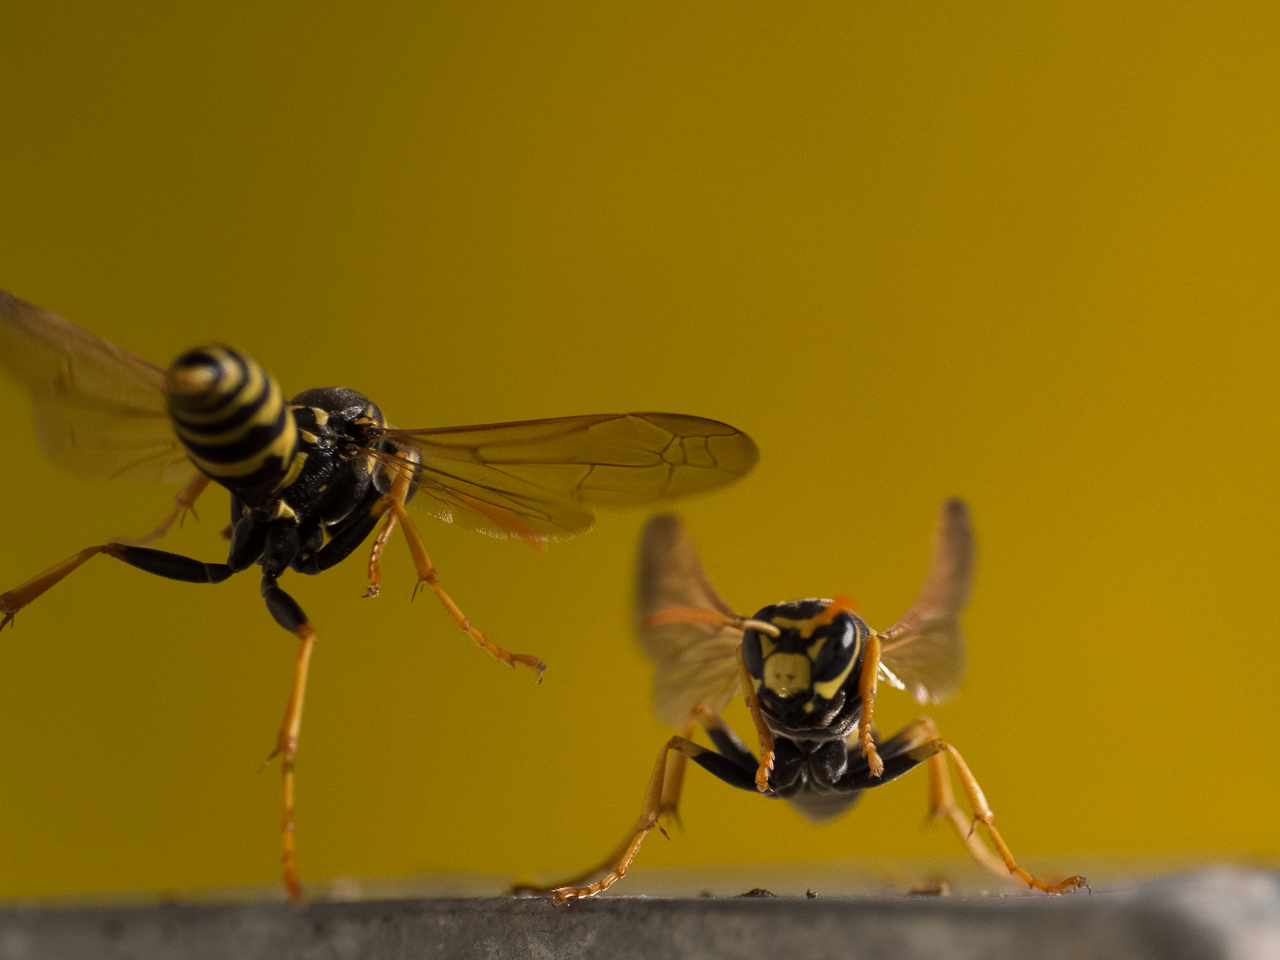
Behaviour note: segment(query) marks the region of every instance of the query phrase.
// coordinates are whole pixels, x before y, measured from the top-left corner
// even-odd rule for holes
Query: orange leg
[[[111,544],[104,544],[85,549],[40,574],[16,588],[0,595],[0,614],[4,615],[0,622],[0,629],[14,621],[16,613],[40,596],[94,556],[109,551]]]
[[[316,639],[315,630],[305,621],[294,631],[300,642],[297,653],[294,676],[283,720],[277,738],[276,747],[268,759],[280,756],[283,782],[282,856],[284,882],[291,902],[298,906],[305,903],[297,872],[294,834],[295,790],[294,768],[299,739],[310,659]]]
[[[980,787],[959,752],[949,744],[937,737],[938,732],[933,720],[922,716],[906,729],[918,727],[922,743],[908,752],[915,758],[927,760],[929,768],[930,818],[949,821],[976,861],[998,876],[1007,879],[1018,878],[1031,887],[1046,893],[1060,894],[1070,889],[1088,888],[1087,880],[1080,876],[1074,876],[1058,883],[1048,883],[1035,877],[1019,866],[994,825],[994,815]],[[948,756],[954,767],[973,813],[972,819],[966,818],[955,803],[946,766]],[[979,822],[985,826],[1000,857],[995,856],[980,840],[974,830]]]
[[[129,546],[146,546],[160,538],[185,511],[190,508],[210,482],[202,473],[181,490],[175,498],[175,506],[157,528],[145,536],[134,540],[114,540],[106,544],[90,547],[52,567],[16,588],[0,595],[0,629],[14,621],[16,613],[36,599],[94,556],[103,553],[111,555],[114,543]]]
[[[535,656],[511,653],[491,642],[477,629],[471,625],[460,609],[438,583],[436,571],[412,522],[402,505],[402,501],[392,500],[390,506],[393,515],[398,521],[408,543],[419,579],[414,591],[415,595],[424,582],[430,586],[438,599],[462,630],[481,648],[494,658],[510,666],[521,664],[534,670],[539,682],[547,666]]]
[[[680,827],[679,804],[688,757],[677,750],[668,763],[659,810],[659,817]],[[691,741],[698,725],[708,728],[722,728],[723,724],[718,716],[703,703],[699,703],[691,711],[682,733],[682,739]]]
[[[591,878],[608,872],[624,861],[628,866],[635,855],[632,845],[639,846],[633,833],[624,838],[620,845],[596,865],[573,876],[550,885],[519,884],[512,887],[514,894],[549,894],[560,888],[582,888]],[[665,834],[660,822],[666,818],[679,824],[678,808],[688,756],[682,749],[670,750],[669,745],[664,748],[662,756],[666,758],[657,813],[659,823],[657,828]],[[692,745],[691,737],[698,726],[722,728],[723,724],[719,717],[704,704],[699,703],[690,713],[682,737],[676,738]]]
[[[380,561],[386,543],[398,522],[406,539],[419,579],[414,591],[414,597],[424,582],[430,586],[438,599],[462,630],[482,649],[498,660],[510,666],[521,664],[533,669],[539,683],[546,668],[545,664],[535,656],[511,653],[491,642],[477,629],[473,627],[457,605],[439,584],[437,574],[414,524],[404,508],[414,475],[410,468],[396,469],[390,491],[382,496],[371,509],[374,516],[388,515],[373,545],[369,563],[370,585],[366,592],[365,597],[376,597],[380,590]]]
[[[766,794],[769,790],[768,778],[774,764],[774,747],[772,734],[763,718],[753,679],[745,664],[741,646],[739,646],[737,656],[744,699],[751,716],[759,738],[761,753],[760,763],[756,775],[756,787],[759,792]]]
[[[578,898],[593,896],[607,889],[624,876],[637,854],[644,839],[655,828],[662,830],[658,823],[663,794],[668,753],[674,750],[688,757],[696,756],[705,749],[682,737],[674,736],[664,745],[659,754],[646,790],[640,817],[634,829],[616,850],[600,865],[550,890],[557,905]],[[580,885],[584,880],[605,870],[609,871],[598,881],[588,885]],[[544,892],[548,888],[520,888]]]
[[[512,895],[546,895],[555,893],[559,888],[582,888],[591,878],[607,872],[624,859],[629,864],[634,855],[627,856],[633,841],[633,835],[629,834],[620,845],[596,865],[571,877],[562,879],[553,884],[543,885],[528,883],[514,884],[511,889]],[[557,902],[564,902],[564,898],[557,897]]]
[[[381,529],[373,544],[368,565],[369,585],[364,596],[368,598],[378,597],[380,590],[380,561],[386,545],[395,526],[397,517],[394,511],[388,513]],[[374,508],[375,512],[390,505],[389,494],[383,497]],[[381,501],[386,498],[386,505]]]
[[[1002,860],[993,854],[972,828],[971,821],[956,804],[943,750],[936,725],[929,716],[921,716],[904,728],[904,733],[910,732],[919,742],[912,752],[927,751],[929,803],[928,821],[946,820],[950,822],[974,859],[989,870],[1006,880],[1012,879]]]
[[[872,775],[878,777],[883,774],[884,766],[875,746],[872,727],[874,702],[876,694],[881,646],[879,636],[872,630],[867,639],[859,681],[859,691],[862,701],[861,715],[858,724],[860,750],[867,761]]]
[[[129,539],[119,539],[115,541],[129,546],[149,547],[167,534],[174,523],[185,517],[186,512],[190,511],[194,515],[194,504],[210,483],[210,478],[203,474],[199,474],[180,490],[174,499],[174,506],[158,526],[149,533],[141,537]]]

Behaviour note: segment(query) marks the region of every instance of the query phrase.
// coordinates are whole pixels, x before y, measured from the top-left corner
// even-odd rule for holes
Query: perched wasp
[[[669,514],[652,517],[642,534],[634,622],[645,654],[655,663],[654,702],[659,719],[683,732],[662,746],[646,790],[639,822],[618,848],[599,865],[554,887],[519,886],[516,891],[552,893],[557,903],[598,894],[623,877],[646,836],[664,816],[676,817],[685,765],[689,759],[729,785],[789,800],[810,822],[824,822],[847,810],[864,791],[895,779],[923,762],[928,764],[931,816],[951,822],[974,858],[1002,878],[1018,878],[1039,891],[1058,893],[1088,884],[1081,876],[1050,884],[1021,869],[995,827],[991,807],[958,750],[940,738],[933,720],[923,715],[887,739],[879,739],[872,721],[878,679],[909,692],[918,702],[940,702],[956,692],[965,669],[965,651],[959,618],[969,595],[974,548],[968,509],[956,498],[943,505],[924,585],[905,615],[885,632],[869,629],[848,598],[799,600],[766,606],[749,618],[737,615],[712,586],[679,519]],[[722,721],[719,714],[741,690],[760,738],[760,760]],[[974,815],[967,819],[954,800],[946,759],[952,762]],[[704,748],[691,739],[698,725],[705,729],[715,749]],[[993,854],[975,831],[981,823],[999,855]]]
[[[541,676],[545,666],[536,656],[506,652],[473,627],[443,588],[405,506],[410,503],[437,517],[498,538],[521,538],[536,546],[584,532],[592,526],[594,505],[633,505],[714,489],[747,473],[758,458],[751,438],[724,423],[692,416],[650,413],[584,416],[450,428],[393,429],[370,399],[349,388],[308,389],[287,401],[275,380],[251,358],[219,344],[190,350],[165,370],[47,311],[0,291],[0,362],[31,389],[38,441],[51,461],[81,476],[181,483],[173,508],[149,535],[89,547],[0,597],[1,629],[16,613],[89,559],[102,553],[159,576],[196,583],[217,583],[256,564],[262,567],[261,593],[274,620],[299,639],[293,683],[275,748],[283,769],[283,875],[291,900],[301,901],[294,846],[294,769],[308,669],[316,633],[300,606],[277,584],[286,569],[314,575],[344,560],[380,525],[369,560],[369,597],[378,594],[381,552],[397,524],[406,536],[420,586],[427,583],[463,631],[491,656],[509,665],[523,664]],[[150,548],[190,508],[212,479],[231,493],[230,549],[226,563],[210,563]]]

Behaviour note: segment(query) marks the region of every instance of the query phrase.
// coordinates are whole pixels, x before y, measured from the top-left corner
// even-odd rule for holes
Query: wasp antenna
[[[780,636],[781,632],[780,628],[773,624],[758,620],[752,619],[743,619],[739,621],[742,628],[749,628],[776,638]]]
[[[777,628],[769,624],[764,624],[739,616],[701,608],[673,606],[656,611],[645,618],[644,625],[650,627],[683,623],[700,623],[730,627],[740,629],[758,624],[774,636],[778,635]]]

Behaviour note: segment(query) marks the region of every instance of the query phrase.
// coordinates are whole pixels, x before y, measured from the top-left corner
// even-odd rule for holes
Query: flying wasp
[[[535,655],[510,653],[484,637],[444,591],[406,506],[494,537],[522,539],[537,547],[589,530],[595,505],[634,505],[710,490],[747,474],[758,458],[750,437],[722,422],[690,416],[658,413],[609,414],[448,428],[394,429],[369,397],[341,386],[309,389],[287,400],[275,380],[250,357],[219,344],[185,352],[165,370],[51,313],[0,290],[0,362],[31,389],[38,442],[52,462],[80,476],[182,484],[170,511],[149,535],[90,546],[0,597],[0,630],[24,607],[99,553],[163,577],[195,583],[218,583],[257,564],[262,569],[261,592],[274,621],[299,639],[293,680],[275,748],[283,775],[283,877],[291,899],[301,901],[294,846],[294,772],[306,682],[316,632],[300,606],[277,583],[286,570],[315,575],[343,561],[378,529],[370,552],[368,597],[378,595],[382,551],[397,525],[407,540],[420,587],[427,584],[462,630],[494,659],[531,668],[539,679],[546,666]],[[230,547],[226,562],[211,563],[152,548],[214,480],[231,491]]]
[[[890,782],[922,763],[928,764],[930,817],[950,821],[975,860],[1004,879],[1016,878],[1048,894],[1088,885],[1080,876],[1049,884],[1022,869],[994,825],[993,813],[969,767],[955,747],[940,738],[935,722],[924,715],[886,739],[880,739],[872,720],[879,679],[910,693],[918,702],[941,702],[955,693],[964,674],[966,656],[959,618],[970,593],[974,548],[968,509],[954,498],[943,505],[924,585],[906,613],[884,632],[873,631],[855,611],[849,598],[799,600],[766,606],[749,618],[737,615],[713,588],[679,519],[669,514],[652,517],[642,534],[634,621],[643,650],[656,666],[653,691],[656,714],[666,723],[684,732],[664,743],[651,774],[637,825],[601,864],[554,887],[518,886],[516,891],[552,893],[557,903],[598,894],[623,878],[647,835],[666,817],[676,817],[686,762],[690,760],[731,786],[787,799],[811,822],[825,822],[851,807],[863,791]],[[759,760],[719,716],[738,691],[742,693],[760,740]],[[947,763],[953,766],[973,814],[966,818],[955,800]],[[708,749],[690,739],[701,725],[715,747]],[[975,828],[983,825],[996,851],[984,845]]]

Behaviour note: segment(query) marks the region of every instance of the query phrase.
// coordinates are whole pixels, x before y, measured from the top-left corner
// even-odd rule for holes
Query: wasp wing
[[[713,489],[746,474],[759,456],[749,436],[719,421],[675,414],[634,413],[584,416],[461,427],[414,430],[388,430],[384,436],[408,454],[409,466],[404,457],[382,458],[385,465],[413,471],[417,489],[412,504],[447,522],[456,522],[495,537],[521,537],[535,541],[563,539],[588,530],[594,521],[593,506],[643,504]]]
[[[0,363],[31,390],[37,439],[44,454],[57,465],[80,476],[145,481],[184,482],[196,473],[171,425],[166,408],[163,369],[54,314],[0,290]]]
[[[638,560],[635,605],[635,628],[643,650],[656,667],[653,692],[655,712],[661,721],[679,729],[685,725],[692,709],[701,702],[717,713],[722,712],[739,688],[737,651],[742,641],[741,629],[709,623],[666,623],[652,626],[646,622],[654,613],[670,607],[692,608],[732,616],[736,616],[707,579],[693,544],[678,517],[670,513],[652,517],[643,530]]]
[[[907,612],[892,626],[881,634],[881,668],[888,682],[908,692],[919,702],[942,702],[956,693],[965,672],[966,658],[960,617],[970,593],[974,555],[974,542],[968,509],[961,500],[952,498],[944,504],[934,536],[930,562],[924,583]]]

